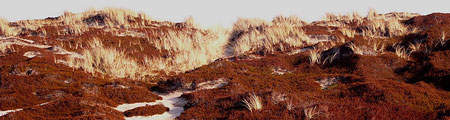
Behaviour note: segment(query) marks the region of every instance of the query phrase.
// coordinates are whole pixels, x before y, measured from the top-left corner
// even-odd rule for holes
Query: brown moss
[[[138,107],[130,110],[124,111],[123,113],[126,117],[141,116],[150,116],[158,114],[162,114],[170,109],[160,104],[157,105],[151,105],[153,106],[147,105],[142,107]]]
[[[120,112],[113,109],[104,104],[99,103],[96,101],[87,100],[71,97],[67,97],[69,98],[64,98],[57,101],[53,101],[48,103],[44,105],[39,105],[23,109],[22,111],[14,112],[1,117],[1,119],[119,119],[123,119],[123,115]]]
[[[8,110],[12,109],[25,108],[50,101],[57,100],[61,98],[72,96],[76,99],[86,100],[93,99],[96,101],[104,101],[99,103],[105,104],[109,106],[116,106],[123,103],[146,102],[151,102],[161,98],[148,90],[150,84],[145,84],[145,86],[138,86],[135,84],[128,83],[126,79],[112,80],[108,78],[101,78],[93,76],[80,70],[73,69],[61,64],[54,64],[54,58],[60,59],[65,56],[59,55],[54,55],[47,50],[29,47],[23,47],[5,56],[0,57],[0,93],[0,97],[5,98],[0,100],[0,110]],[[37,51],[42,54],[31,59],[23,56],[23,54],[28,51]]]
[[[146,102],[150,102],[155,101],[162,98],[151,92],[147,89],[141,87],[133,86],[134,87],[119,85],[113,85],[109,84],[103,86],[106,86],[102,88],[101,89],[101,90],[106,98],[110,99],[115,102],[119,104],[128,103]]]
[[[398,69],[402,67],[407,64],[405,59],[400,58],[398,57],[392,53],[387,53],[380,56],[360,56],[360,57],[356,65],[355,71],[355,74],[371,78],[382,78],[396,80],[401,80],[401,78],[394,72]]]
[[[141,81],[137,82],[127,79],[113,79],[96,75],[88,74],[80,70],[70,68],[62,64],[55,64],[55,59],[63,59],[65,55],[56,55],[45,49],[12,45],[17,50],[0,57],[0,110],[6,110],[24,108],[23,111],[11,113],[0,118],[1,119],[123,119],[123,115],[128,116],[146,116],[164,113],[168,109],[161,105],[140,107],[121,113],[110,108],[123,103],[149,102],[162,99],[148,90],[151,89],[166,92],[183,88],[195,89],[195,83],[199,83],[223,78],[227,80],[228,84],[221,88],[206,90],[201,90],[182,95],[188,102],[183,113],[179,119],[305,119],[304,109],[316,107],[319,113],[315,119],[443,119],[448,118],[450,109],[449,79],[449,44],[436,46],[437,40],[442,37],[442,33],[449,34],[450,15],[437,13],[424,16],[418,16],[406,21],[404,24],[421,29],[419,33],[387,38],[368,38],[358,35],[352,38],[342,35],[338,27],[325,27],[312,24],[301,27],[309,35],[329,35],[359,45],[369,45],[369,40],[383,42],[388,46],[384,54],[369,56],[355,55],[345,43],[339,43],[325,42],[310,46],[320,49],[324,49],[324,54],[332,54],[334,49],[342,49],[341,53],[334,62],[318,65],[310,65],[307,53],[300,53],[293,55],[288,55],[284,52],[278,51],[253,59],[248,55],[239,56],[234,58],[218,60],[211,64],[177,75],[168,75],[163,78],[153,78],[161,81],[157,86],[152,82]],[[151,44],[152,40],[161,39],[161,36],[169,31],[187,31],[196,32],[196,29],[182,27],[178,28],[169,23],[160,23],[152,20],[151,24],[145,23],[146,28],[129,28],[128,30],[145,34],[148,38],[125,36],[118,36],[105,30],[110,28],[92,28],[81,34],[57,34],[68,26],[44,26],[40,28],[47,32],[46,36],[33,35],[32,31],[24,31],[20,37],[33,40],[40,44],[47,44],[53,46],[59,46],[70,51],[79,52],[85,49],[74,45],[84,46],[94,37],[100,38],[106,47],[115,48],[134,58],[138,59],[141,64],[144,57],[161,56],[168,56],[167,51],[159,51]],[[394,44],[406,47],[412,43],[421,43],[431,49],[412,52],[409,60],[399,58],[393,52]],[[251,112],[243,106],[241,100],[253,92],[262,98],[263,109]],[[329,88],[321,90],[318,80],[332,78],[338,79]],[[31,59],[22,56],[26,51],[39,51],[41,55]],[[276,102],[272,97],[272,93],[284,93],[286,100]],[[273,69],[282,69],[288,72],[284,74],[273,74]],[[357,25],[349,24],[349,29],[357,30]],[[287,104],[292,104],[293,108],[287,109]],[[113,28],[121,32],[126,31],[119,28]],[[46,106],[38,104],[49,102]],[[25,74],[32,68],[31,74]]]
[[[321,119],[333,118],[340,119],[367,119],[371,118],[384,119],[388,119],[392,118],[403,119],[439,118],[438,112],[447,109],[448,99],[448,94],[444,91],[440,91],[426,83],[422,85],[413,85],[403,82],[403,77],[397,73],[397,70],[408,64],[406,60],[399,58],[392,53],[386,53],[379,56],[361,56],[353,62],[354,66],[350,71],[346,70],[341,67],[315,67],[310,65],[306,57],[301,54],[292,56],[274,55],[268,55],[264,58],[251,60],[236,60],[232,62],[218,62],[178,76],[176,77],[183,82],[198,80],[213,80],[219,77],[224,77],[230,79],[229,84],[223,88],[206,91],[200,91],[183,95],[189,102],[186,107],[186,111],[180,116],[180,119],[191,119],[195,118],[206,119],[261,119],[265,118],[282,119],[304,119],[303,108],[313,105],[320,105],[323,112],[317,117]],[[263,98],[263,109],[257,113],[248,111],[240,102],[248,92],[255,92]],[[337,77],[341,78],[335,86],[330,89],[324,90],[319,90],[320,87],[313,81],[331,77]],[[287,93],[288,101],[275,105],[271,102],[272,98],[266,93],[274,92]],[[270,68],[275,66],[281,66],[293,72],[283,75],[272,75]],[[288,110],[284,107],[290,100],[297,109]],[[337,62],[337,64],[350,65]]]
[[[450,14],[446,13],[434,13],[424,16],[420,16],[412,18],[409,20],[405,21],[405,23],[410,25],[415,26],[423,30],[424,31],[420,34],[427,37],[426,40],[426,45],[430,48],[434,47],[438,42],[441,38],[444,33],[445,35],[446,33],[447,37],[450,32]]]

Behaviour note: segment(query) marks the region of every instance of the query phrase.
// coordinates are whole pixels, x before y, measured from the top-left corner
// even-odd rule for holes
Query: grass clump
[[[7,36],[15,36],[17,33],[17,31],[13,28],[9,26],[9,22],[7,20],[0,18],[0,35]]]
[[[272,22],[267,22],[263,20],[257,19],[240,19],[234,24],[233,28],[233,32],[231,36],[231,41],[229,45],[229,49],[231,50],[231,54],[238,55],[251,52],[264,53],[269,53],[280,50],[283,51],[289,50],[291,48],[295,47],[299,47],[309,42],[309,38],[302,29],[302,25],[305,23],[295,18],[290,17],[290,18],[278,17]]]
[[[250,93],[250,96],[241,101],[243,102],[245,107],[251,111],[256,110],[261,110],[263,107],[260,97],[255,94],[256,93],[252,93],[251,95]]]
[[[181,73],[190,70],[194,69],[201,66],[206,65],[220,58],[224,57],[225,53],[225,49],[224,49],[228,42],[228,35],[226,30],[222,28],[218,27],[216,28],[211,28],[207,30],[199,30],[195,32],[185,31],[169,31],[166,35],[161,37],[161,39],[154,40],[153,43],[158,50],[163,50],[168,51],[168,55],[165,57],[145,58],[145,62],[148,67],[156,71],[162,71],[166,73]]]
[[[139,64],[133,59],[127,56],[122,52],[112,48],[105,48],[100,40],[95,39],[89,43],[90,48],[83,51],[81,58],[72,56],[69,56],[67,60],[67,65],[74,68],[80,68],[87,72],[94,74],[96,72],[111,76],[115,78],[123,78],[140,79],[147,75],[154,75],[148,69]]]

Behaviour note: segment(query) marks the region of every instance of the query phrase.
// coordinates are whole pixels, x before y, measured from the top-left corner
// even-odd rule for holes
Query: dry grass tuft
[[[371,20],[378,19],[392,19],[403,20],[407,20],[414,17],[421,15],[416,13],[400,12],[393,12],[385,14],[378,14],[375,9],[369,9],[367,19]]]
[[[292,110],[296,107],[295,106],[292,102],[293,101],[288,101],[290,102],[286,102],[285,106],[287,110]]]
[[[408,33],[409,29],[409,28],[400,23],[399,20],[395,19],[389,19],[391,20],[383,19],[375,19],[367,22],[367,25],[362,26],[362,34],[363,36],[374,37],[383,37],[387,36],[388,37],[404,35]]]
[[[372,49],[375,53],[379,54],[383,54],[385,49],[385,44],[381,41],[377,42],[377,41],[372,40],[368,42],[370,43],[368,44],[372,44]]]
[[[436,46],[440,45],[441,46],[445,46],[445,45],[448,40],[446,38],[446,33],[443,31],[442,30],[441,37],[435,45]]]
[[[105,48],[99,39],[95,39],[89,43],[90,47],[89,49],[84,50],[82,54],[82,58],[73,57],[69,56],[67,60],[67,65],[74,68],[80,68],[90,73],[94,74],[97,72],[117,78],[122,78],[141,79],[147,75],[153,75],[148,69],[140,65],[133,59],[127,56],[122,52],[112,48]]]
[[[41,20],[21,20],[23,21],[18,21],[15,23],[19,26],[16,27],[17,30],[21,30],[19,31],[15,31],[17,32],[27,32],[32,31],[32,35],[46,36],[46,32],[43,28],[45,22]],[[17,33],[19,34],[21,33]]]
[[[1,44],[0,42],[0,54],[6,53],[8,49],[12,49],[11,48],[10,44],[6,44],[2,42]]]
[[[70,12],[66,12],[61,16],[55,19],[49,20],[46,19],[42,20],[24,20],[16,22],[17,26],[13,27],[8,26],[8,22],[6,20],[0,19],[0,27],[1,33],[6,36],[13,36],[19,34],[19,32],[25,32],[38,33],[38,35],[45,35],[46,33],[45,29],[41,28],[44,26],[61,26],[65,29],[57,31],[59,35],[72,34],[79,35],[89,30],[90,27],[99,28],[103,27],[116,28],[140,28],[145,27],[146,24],[150,24],[152,20],[148,16],[143,13],[137,13],[133,11],[127,9],[111,8],[106,8],[102,10],[97,10],[93,9],[88,11],[76,14]]]
[[[78,14],[66,13],[59,19],[63,20],[63,23],[68,25],[81,24],[87,25],[90,26],[101,26],[118,27],[122,27],[126,28],[131,27],[137,27],[145,25],[146,20],[152,20],[148,16],[143,13],[137,13],[133,11],[127,9],[113,8],[105,8],[107,9],[99,10],[91,10]],[[137,21],[137,20],[141,20],[142,21]]]
[[[228,41],[228,30],[219,27],[203,30],[172,30],[164,31],[164,34],[157,39],[149,40],[155,47],[161,51],[167,51],[168,53],[163,56],[148,57],[144,57],[142,65],[138,64],[136,60],[124,55],[124,53],[111,48],[104,48],[99,40],[95,40],[90,44],[91,48],[83,52],[84,59],[74,58],[70,58],[67,60],[68,65],[75,68],[81,68],[88,72],[92,73],[97,72],[113,76],[117,78],[127,78],[140,79],[146,76],[151,76],[158,75],[155,73],[163,73],[167,74],[172,73],[180,73],[191,70],[210,63],[225,56],[224,51]]]
[[[320,113],[317,108],[318,107],[308,107],[310,108],[306,108],[302,111],[304,111],[304,114],[307,120],[310,120],[314,118],[319,114],[320,114]]]
[[[18,24],[18,29],[24,30],[37,31],[45,35],[46,31],[42,29],[38,29],[44,26],[61,26],[65,28],[57,32],[61,35],[72,34],[79,35],[89,30],[90,27],[95,27],[99,28],[99,27],[122,28],[130,28],[143,27],[147,24],[151,22],[151,18],[143,13],[137,13],[133,11],[127,9],[111,8],[106,8],[102,10],[98,10],[92,9],[81,13],[75,14],[70,12],[66,12],[61,16],[56,19],[52,20],[27,20],[15,22]]]
[[[151,23],[151,19],[143,13],[137,13],[133,11],[127,9],[111,8],[107,8],[102,10],[97,10],[93,9],[88,11],[76,14],[70,12],[66,12],[61,16],[56,19],[48,20],[47,19],[41,20],[24,20],[16,22],[17,26],[13,27],[9,27],[7,20],[0,20],[0,27],[1,33],[6,36],[13,36],[18,34],[21,32],[30,32],[42,36],[47,34],[43,26],[61,26],[65,29],[57,31],[59,35],[72,34],[79,35],[89,30],[90,27],[101,28],[101,27],[118,28],[141,28],[146,26],[144,25]]]
[[[184,72],[210,63],[220,58],[224,57],[225,53],[225,47],[228,42],[228,31],[220,27],[212,28],[205,31],[199,31],[195,32],[187,31],[170,31],[164,36],[160,38],[162,39],[153,40],[155,47],[160,50],[165,50],[169,51],[169,56],[165,58],[160,57],[154,58],[149,58],[145,59],[148,67],[157,71],[164,71],[165,73],[169,73],[173,72],[178,73]]]
[[[262,103],[259,96],[255,95],[255,93],[252,93],[250,96],[243,100],[241,101],[243,102],[245,107],[251,111],[256,110],[261,110],[263,107]]]
[[[288,24],[296,26],[302,26],[307,25],[307,23],[299,18],[300,17],[294,16],[290,16],[286,17],[282,16],[276,16],[272,21],[273,24]]]
[[[348,37],[353,38],[355,36],[356,32],[354,30],[344,27],[343,28],[339,28],[339,29],[342,33],[344,35]]]
[[[198,28],[196,29],[200,28],[200,25],[199,24],[195,22],[194,18],[191,16],[189,16],[189,17],[185,19],[186,26],[189,28]]]
[[[233,25],[233,31],[241,32],[242,31],[248,31],[248,29],[253,28],[259,28],[265,26],[269,26],[273,24],[270,22],[268,22],[262,19],[254,18],[239,18]]]
[[[362,30],[362,35],[369,37],[386,37],[399,36],[404,35],[410,33],[417,32],[417,28],[412,28],[404,25],[399,21],[409,19],[413,17],[418,16],[418,14],[402,12],[396,12],[385,14],[378,14],[374,9],[370,9],[367,17],[367,21],[365,25],[359,26]]]
[[[350,24],[354,24],[359,25],[363,23],[363,17],[362,17],[356,12],[351,13],[353,14],[341,15],[335,15],[331,13],[327,13],[324,19],[325,23],[320,24],[320,25],[327,26],[344,27],[346,27]]]
[[[67,25],[66,31],[63,34],[67,33],[72,34],[80,34],[88,30],[88,27],[102,27],[106,26],[107,27],[130,28],[143,27],[146,23],[150,23],[151,19],[143,13],[137,13],[133,11],[127,9],[111,8],[107,8],[102,10],[91,10],[78,14],[74,14],[69,12],[65,12],[64,15],[57,19],[63,25]]]
[[[352,49],[352,50],[355,54],[364,55],[364,53],[365,53],[363,48],[354,44],[355,43],[350,43],[348,47]]]
[[[309,57],[310,63],[311,65],[316,64],[320,64],[321,63],[320,58],[321,60],[321,53],[320,52],[316,50],[312,50],[311,52],[310,50],[310,56]]]
[[[9,22],[7,20],[0,18],[0,35],[7,36],[15,36],[17,33],[17,31],[13,28],[9,26]]]
[[[234,24],[231,42],[228,49],[232,50],[231,54],[238,55],[250,52],[269,53],[279,50],[281,51],[285,51],[293,47],[299,47],[303,45],[309,41],[309,37],[305,34],[299,24],[303,24],[303,22],[294,25],[286,21],[292,22],[292,20],[287,20],[283,18],[278,17],[275,23],[266,22],[262,20],[256,19],[240,19]]]
[[[343,15],[336,15],[328,13],[326,15],[324,21],[320,21],[316,22],[316,25],[325,26],[332,26],[341,28],[356,27],[360,29],[359,34],[368,37],[388,37],[404,35],[413,32],[417,32],[417,29],[405,26],[398,21],[409,19],[413,17],[418,16],[418,14],[399,12],[390,13],[386,14],[378,14],[374,9],[370,9],[367,17],[361,17],[358,13],[354,12],[353,14]],[[351,31],[345,31],[341,30],[344,35],[351,37]]]
[[[404,48],[400,46],[394,46],[395,52],[396,55],[401,58],[405,59],[409,59],[409,53],[408,55],[407,49]]]
[[[360,55],[365,55],[374,56],[379,55],[384,53],[385,48],[385,44],[383,42],[379,41],[369,40],[370,41],[366,44],[368,45],[360,45],[358,46],[353,43],[349,44],[349,46],[347,47],[351,48],[354,53]]]
[[[372,8],[370,8],[368,12],[367,19],[372,20],[382,16],[383,15],[378,14],[376,10]]]
[[[408,46],[411,51],[411,52],[415,52],[420,50],[421,48],[421,44],[419,43],[414,44],[410,43],[409,46]]]

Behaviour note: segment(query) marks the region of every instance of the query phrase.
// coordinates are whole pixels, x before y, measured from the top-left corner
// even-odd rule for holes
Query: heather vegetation
[[[450,38],[450,14],[442,13],[435,13],[428,15],[400,12],[381,14],[371,9],[366,17],[355,13],[344,15],[326,14],[323,20],[308,23],[295,16],[275,16],[271,21],[255,18],[239,18],[231,28],[220,27],[202,28],[193,17],[187,17],[184,22],[179,23],[155,20],[145,14],[119,8],[108,8],[101,10],[90,10],[80,13],[66,12],[59,17],[11,22],[0,18],[0,119],[125,119],[140,118],[215,119],[449,119],[450,103]]]

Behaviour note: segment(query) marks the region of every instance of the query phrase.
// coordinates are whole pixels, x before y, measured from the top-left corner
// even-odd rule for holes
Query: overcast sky
[[[273,0],[269,1],[263,0],[173,0],[1,0],[0,9],[0,17],[6,18],[7,20],[12,21],[27,19],[40,19],[52,16],[59,16],[65,11],[69,11],[77,13],[92,8],[100,9],[106,7],[114,7],[125,8],[146,13],[150,16],[157,19],[173,21],[177,22],[182,21],[189,16],[193,16],[195,20],[203,26],[208,26],[216,24],[221,24],[225,26],[229,26],[239,17],[257,17],[269,20],[277,15],[295,15],[307,21],[312,21],[321,19],[327,12],[334,13],[350,13],[357,10],[362,16],[366,14],[369,8],[374,8],[380,13],[396,11],[411,12],[423,14],[427,14],[435,12],[450,12],[449,0]]]

